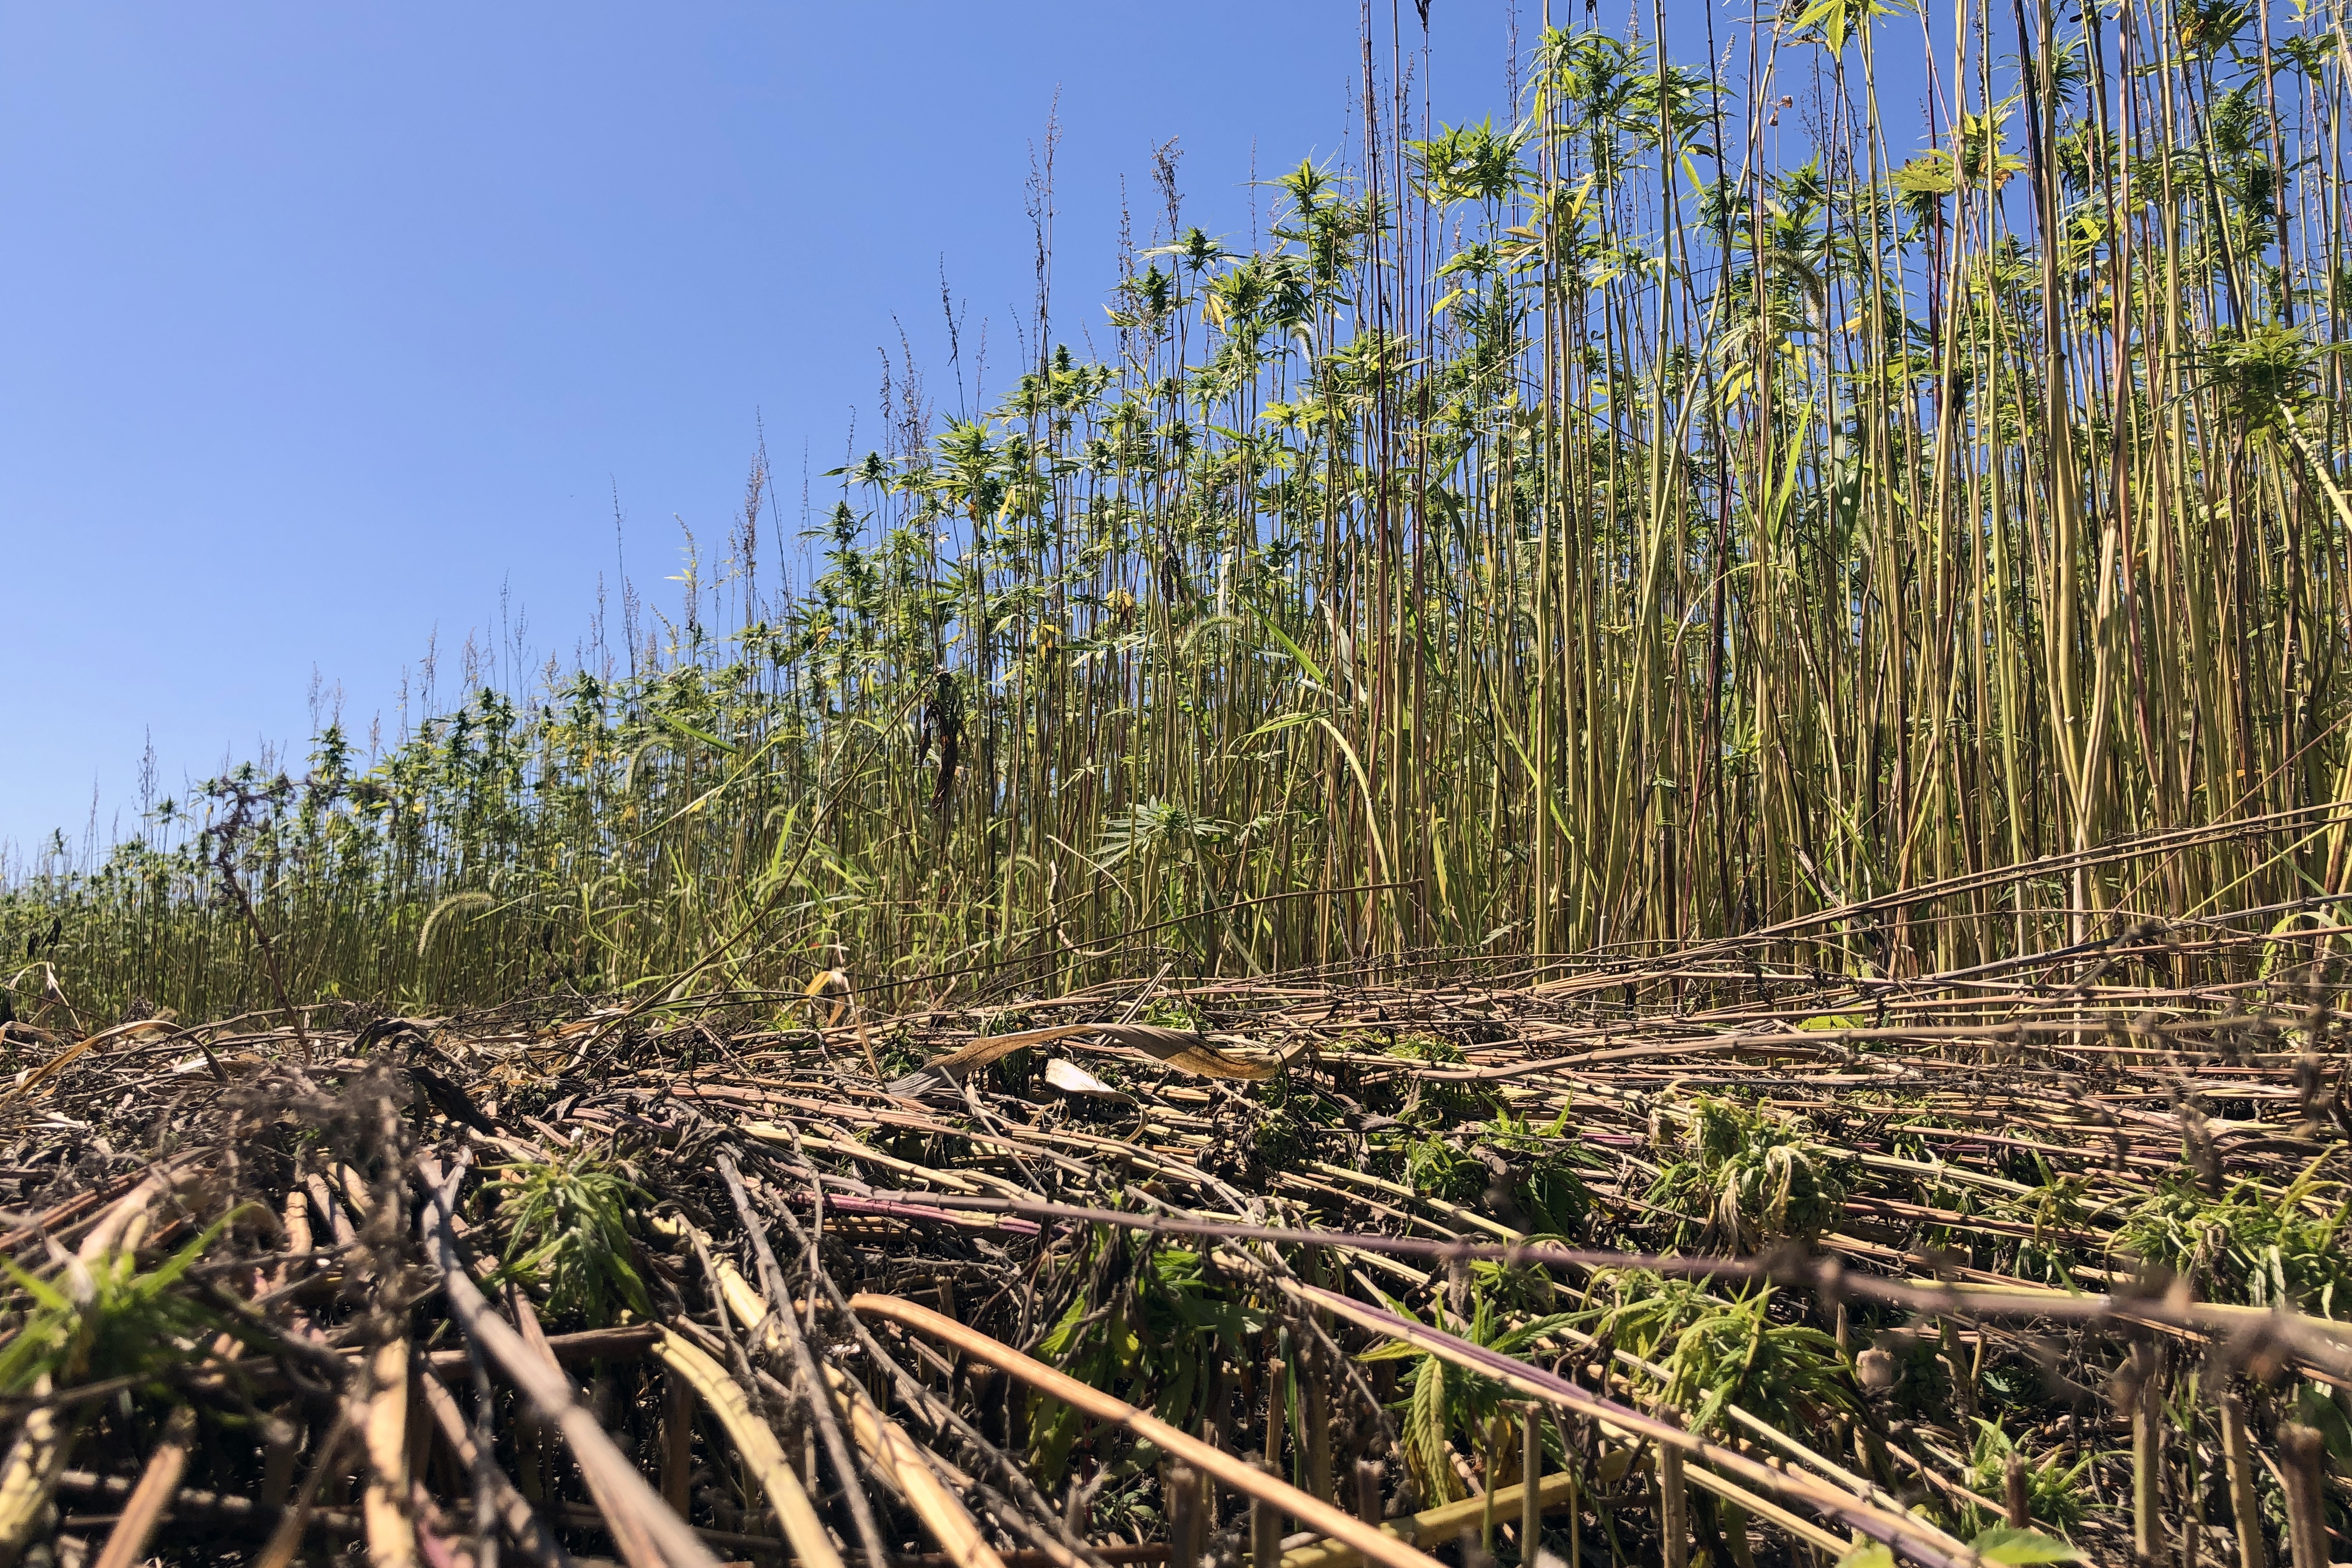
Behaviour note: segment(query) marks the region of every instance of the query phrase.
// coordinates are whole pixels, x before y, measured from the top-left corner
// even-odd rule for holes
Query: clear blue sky
[[[615,562],[614,500],[625,515],[628,573],[651,601],[674,593],[682,518],[716,552],[761,434],[795,505],[804,448],[819,471],[877,437],[878,348],[906,336],[950,406],[940,277],[967,307],[967,359],[985,318],[992,389],[1002,390],[1033,288],[1024,182],[1059,93],[1055,334],[1081,348],[1115,275],[1121,184],[1148,213],[1150,148],[1178,137],[1188,220],[1245,240],[1255,199],[1247,181],[1343,148],[1360,82],[1356,0],[950,4],[782,0],[765,5],[57,5],[0,0],[0,663],[11,678],[0,837],[21,852],[60,826],[78,842],[96,806],[100,840],[134,823],[141,753],[151,735],[163,792],[310,733],[314,670],[362,738],[436,632],[447,670],[469,629],[498,626],[503,589],[540,648],[568,655]],[[1505,70],[1514,0],[1433,0],[1434,104],[1440,120],[1509,119]],[[1705,8],[1675,0],[1675,55],[1695,64]],[[1542,0],[1515,0],[1521,47],[1535,43]],[[1727,41],[1754,7],[1717,3]]]
[[[1060,91],[1056,316],[1093,323],[1114,271],[1120,175],[1146,208],[1150,146],[1179,136],[1188,212],[1213,232],[1247,234],[1253,143],[1263,174],[1340,148],[1360,68],[1353,0],[1081,4],[435,5],[65,5],[0,0],[0,598],[11,722],[0,784],[0,837],[23,849],[58,826],[79,839],[98,794],[100,837],[136,813],[138,761],[151,731],[164,789],[307,732],[314,668],[362,734],[437,627],[445,654],[497,616],[503,584],[541,647],[568,651],[614,560],[614,493],[625,515],[629,573],[651,596],[677,567],[677,516],[721,541],[763,419],[771,455],[795,500],[804,442],[820,469],[837,464],[852,416],[873,435],[881,346],[906,330],[940,388],[940,274],[988,327],[992,372],[1014,359],[1008,318],[1032,297],[1024,179]],[[1505,116],[1506,0],[1436,0],[1436,84],[1449,117]],[[1533,43],[1539,0],[1519,0],[1525,43]]]

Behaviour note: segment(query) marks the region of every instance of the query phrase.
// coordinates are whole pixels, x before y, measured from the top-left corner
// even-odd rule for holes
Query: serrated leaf
[[[2002,1564],[2007,1568],[2021,1568],[2025,1565],[2078,1561],[2079,1553],[2066,1542],[2034,1531],[2004,1525],[1993,1527],[1977,1535],[1969,1544],[1988,1563]]]

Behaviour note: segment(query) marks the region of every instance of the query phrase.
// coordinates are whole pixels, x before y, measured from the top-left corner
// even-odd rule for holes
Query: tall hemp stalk
[[[531,674],[520,635],[467,647],[454,700],[427,661],[415,720],[368,742],[327,722],[300,769],[269,757],[146,809],[131,837],[18,855],[0,903],[17,1007],[272,1007],[261,937],[296,1002],[385,996],[441,1008],[549,989],[615,996],[700,965],[698,988],[782,993],[836,965],[879,1002],[1173,973],[1564,965],[1740,938],[1748,958],[1895,978],[2101,939],[2138,919],[2192,920],[2220,900],[2308,911],[2332,903],[2345,874],[2342,816],[2288,816],[2344,800],[2352,514],[2342,474],[2346,37],[2341,1],[2130,0],[2084,9],[2049,0],[1820,0],[1769,19],[1638,12],[1624,31],[1544,20],[1517,98],[1475,122],[1439,123],[1415,24],[1364,11],[1352,157],[1279,175],[1268,240],[1245,251],[1187,218],[1171,144],[1108,304],[1116,351],[1090,363],[1052,335],[1053,136],[1032,183],[1039,296],[1021,374],[995,404],[946,417],[909,357],[887,361],[881,438],[802,520],[799,587],[764,459],[716,562],[688,544],[680,602],[655,610],[626,583],[572,656]],[[2090,853],[2124,836],[2256,820],[2143,864]],[[1757,936],[1790,917],[1852,905],[1820,942]],[[1917,86],[1927,118],[1916,137],[1883,113]],[[226,831],[250,921],[219,865]]]

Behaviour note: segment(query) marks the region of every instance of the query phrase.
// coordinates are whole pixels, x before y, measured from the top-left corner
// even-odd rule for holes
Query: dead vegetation
[[[10,1300],[0,1337],[0,1560],[116,1568],[150,1558],[281,1564],[362,1550],[378,1563],[860,1564],[1074,1567],[1167,1560],[1307,1568],[1527,1562],[1730,1566],[1892,1555],[1918,1563],[2156,1559],[2325,1565],[2347,1493],[2346,1095],[2335,926],[2262,910],[1955,976],[1854,980],[1759,942],[1514,983],[1344,986],[1325,979],[1150,986],[875,1018],[835,994],[787,1009],[724,995],[627,1015],[367,1018],[334,1009],[198,1028],[153,1018],[87,1034],[12,1023],[1,1162]]]

